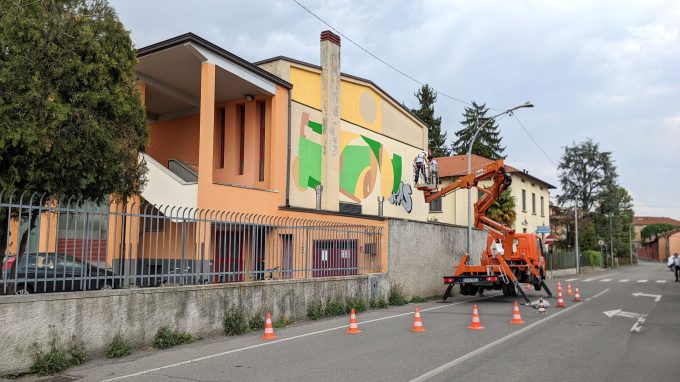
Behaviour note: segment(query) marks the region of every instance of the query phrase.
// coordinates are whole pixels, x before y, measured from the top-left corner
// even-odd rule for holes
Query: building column
[[[339,157],[340,101],[340,37],[329,31],[323,31],[320,37],[321,88],[321,99],[323,134],[322,169],[321,180],[323,187],[322,210],[339,211],[339,193],[340,161]]]
[[[198,204],[199,208],[205,205],[205,198],[207,193],[213,182],[214,148],[215,108],[215,78],[216,68],[214,64],[206,63],[202,63],[201,70],[200,116],[199,119],[199,152],[198,175]]]

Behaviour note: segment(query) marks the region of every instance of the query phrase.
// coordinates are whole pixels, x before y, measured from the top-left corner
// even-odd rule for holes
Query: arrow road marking
[[[630,332],[632,332],[634,331],[639,333],[642,328],[642,326],[646,320],[647,315],[641,315],[633,326],[632,328],[631,326]]]
[[[623,311],[620,309],[615,309],[617,310],[606,311],[602,312],[610,318],[614,316],[619,316],[629,318],[638,318],[642,315],[640,314],[631,312],[627,312]]]
[[[654,297],[654,301],[657,302],[659,302],[662,297],[662,295],[647,294],[639,292],[635,293],[634,293],[631,295],[638,297]]]

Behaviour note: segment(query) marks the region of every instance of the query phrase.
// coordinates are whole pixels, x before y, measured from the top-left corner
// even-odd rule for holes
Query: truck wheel
[[[467,284],[460,284],[460,289],[461,295],[467,296],[470,295],[470,286]]]
[[[501,287],[501,291],[502,289],[503,296],[508,296],[509,294],[507,293],[509,293],[507,284],[502,284]]]

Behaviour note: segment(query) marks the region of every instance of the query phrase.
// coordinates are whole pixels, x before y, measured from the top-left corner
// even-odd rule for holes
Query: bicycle
[[[280,267],[276,266],[278,267],[267,269],[266,268],[264,280],[277,280],[281,279],[281,276]]]

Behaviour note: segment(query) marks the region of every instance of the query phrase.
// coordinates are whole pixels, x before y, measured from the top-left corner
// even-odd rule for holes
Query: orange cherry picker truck
[[[467,253],[462,257],[454,275],[443,277],[444,284],[448,285],[443,297],[443,302],[451,295],[451,291],[455,284],[460,285],[460,294],[472,296],[478,293],[481,295],[485,290],[501,290],[504,296],[516,296],[519,292],[528,305],[530,301],[522,285],[530,284],[537,290],[545,289],[548,296],[553,297],[545,282],[545,263],[541,239],[535,233],[517,233],[512,229],[487,217],[486,212],[497,198],[512,184],[512,177],[505,171],[504,160],[498,160],[490,164],[460,178],[439,190],[433,185],[421,184],[416,187],[424,193],[425,201],[428,203],[463,188],[477,188],[482,194],[474,206],[474,227],[484,230],[488,233],[486,248],[481,254],[480,265],[469,265],[470,255]],[[488,179],[492,179],[492,185],[486,188],[477,183]],[[502,244],[502,250],[498,248]]]

